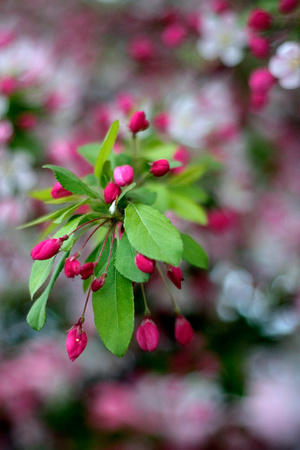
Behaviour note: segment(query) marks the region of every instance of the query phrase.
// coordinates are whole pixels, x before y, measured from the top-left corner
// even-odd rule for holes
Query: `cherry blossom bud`
[[[33,248],[31,252],[31,255],[34,260],[44,260],[49,259],[58,253],[63,242],[65,240],[69,237],[68,236],[64,236],[64,237],[56,239],[52,238],[42,241]]]
[[[259,36],[255,35],[251,35],[248,42],[249,49],[252,54],[257,58],[262,59],[266,58],[269,54],[270,50],[270,46],[268,40]]]
[[[84,279],[88,279],[93,273],[94,271],[94,263],[90,262],[88,262],[83,265],[80,270],[81,279],[86,280]]]
[[[276,81],[275,77],[271,74],[268,68],[258,68],[253,71],[250,75],[249,80],[249,85],[252,91],[257,92],[267,93],[274,84]]]
[[[156,261],[145,256],[139,253],[137,253],[135,260],[137,268],[143,272],[145,273],[149,273],[150,274],[154,272]]]
[[[297,8],[298,4],[298,0],[280,0],[278,6],[280,13],[285,14],[287,14],[294,11]]]
[[[53,187],[51,191],[51,194],[52,198],[56,199],[68,196],[73,195],[72,192],[69,191],[63,188],[61,184],[58,182],[56,182]]]
[[[154,56],[155,58],[156,51],[155,47],[153,43],[150,39],[146,37],[138,36],[137,38],[131,41],[128,48],[131,58],[142,64],[153,60]]]
[[[272,16],[266,11],[262,9],[256,8],[251,11],[251,12],[248,19],[248,26],[252,29],[256,31],[263,31],[269,29],[272,25]]]
[[[181,345],[186,346],[193,340],[194,336],[194,331],[190,323],[186,318],[179,314],[176,318],[175,323],[175,338]]]
[[[107,204],[111,204],[121,193],[121,190],[119,186],[112,182],[109,182],[107,186],[105,187],[104,192],[104,197],[105,201]]]
[[[134,172],[132,167],[128,165],[122,165],[124,166],[119,166],[114,169],[114,176],[115,182],[118,187],[122,187],[127,186],[132,183],[134,176]]]
[[[176,47],[182,44],[182,43],[186,37],[186,30],[181,26],[183,25],[178,24],[174,24],[168,25],[164,30],[161,37],[164,44],[169,47]]]
[[[66,259],[64,267],[64,271],[65,275],[69,278],[73,278],[78,275],[79,275],[81,267],[80,263],[76,258],[78,257],[75,255],[72,256]]]
[[[146,117],[145,112],[141,111],[136,111],[132,116],[129,123],[129,127],[130,131],[134,134],[138,133],[138,132],[146,130],[149,126],[149,122],[146,119]]]
[[[160,132],[166,132],[168,128],[170,121],[169,116],[168,114],[164,112],[159,112],[152,120],[153,126]]]
[[[167,267],[167,275],[168,277],[178,289],[181,289],[181,281],[183,281],[184,280],[182,272],[180,268],[169,265]]]
[[[150,172],[156,177],[161,177],[168,173],[170,169],[170,166],[168,161],[164,159],[162,159],[160,160],[154,161],[151,166]]]
[[[106,277],[107,275],[104,273],[98,278],[93,281],[91,286],[91,290],[94,292],[98,291],[101,287],[102,288],[105,283]]]
[[[136,334],[137,341],[139,345],[144,351],[148,351],[151,352],[155,350],[156,350],[159,340],[159,333],[157,327],[153,321],[153,320],[148,317],[143,320],[143,321],[139,327]]]
[[[0,82],[0,91],[3,95],[8,96],[12,95],[18,88],[18,81],[17,79],[13,77],[7,76],[8,77],[3,77]]]
[[[73,361],[78,358],[78,357],[84,350],[87,344],[87,336],[85,332],[83,330],[80,321],[77,324],[72,327],[68,333],[66,341],[66,347],[70,360]]]

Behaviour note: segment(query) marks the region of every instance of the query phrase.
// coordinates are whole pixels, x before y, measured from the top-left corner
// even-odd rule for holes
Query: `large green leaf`
[[[142,272],[137,267],[135,263],[136,252],[131,245],[127,237],[126,233],[124,233],[119,243],[116,254],[115,261],[115,265],[118,271],[125,277],[135,282],[148,282],[150,275]]]
[[[119,128],[119,121],[115,121],[111,126],[105,138],[101,148],[99,152],[95,166],[95,173],[96,177],[100,180],[104,164],[108,158],[115,142],[116,140]]]
[[[29,282],[29,288],[30,294],[32,299],[35,293],[42,285],[48,277],[51,271],[55,259],[55,255],[53,257],[47,260],[40,260],[42,261],[37,260],[33,263],[30,277]]]
[[[132,282],[120,274],[112,262],[109,268],[105,284],[99,291],[93,293],[92,300],[96,327],[101,338],[105,346],[114,354],[121,357],[125,354],[130,342],[132,336],[134,324],[134,307]]]
[[[202,269],[207,269],[209,262],[208,257],[206,253],[200,245],[192,238],[188,235],[181,233],[181,236],[183,244],[183,254],[182,259],[183,259],[190,264]]]
[[[27,316],[27,321],[30,326],[37,331],[40,331],[43,327],[46,321],[46,306],[48,298],[58,276],[62,270],[64,266],[65,260],[69,253],[64,253],[56,267],[53,273],[49,283],[47,287],[40,297],[35,301],[30,310]]]
[[[64,214],[69,211],[72,206],[71,207],[70,205],[66,207],[47,214],[41,217],[31,221],[25,224],[18,227],[17,229],[27,228],[28,227],[32,226],[48,221],[57,219],[60,216]]]
[[[149,206],[140,204],[136,205],[130,204],[125,208],[125,221],[124,223],[126,232],[131,245],[139,252],[152,259],[159,260],[174,266],[178,266],[182,256],[183,246],[179,231],[173,226],[167,218],[158,211]]]
[[[95,142],[97,143],[90,143],[79,147],[77,150],[80,155],[84,157],[84,159],[88,162],[94,167],[96,163],[99,151],[100,146],[101,148],[101,143]]]
[[[203,207],[199,205],[195,202],[189,197],[185,195],[178,192],[174,192],[170,190],[169,193],[169,203],[170,207],[176,215],[186,220],[202,225],[207,225],[207,216],[205,211]]]
[[[58,182],[66,189],[71,192],[75,194],[84,195],[88,196],[92,198],[98,198],[99,196],[92,190],[81,180],[72,172],[64,168],[58,166],[52,165],[45,165],[44,168],[48,168],[52,170]]]

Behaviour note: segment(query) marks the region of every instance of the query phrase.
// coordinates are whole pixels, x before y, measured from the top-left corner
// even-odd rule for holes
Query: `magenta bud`
[[[81,267],[80,272],[81,277],[83,280],[87,279],[93,274],[94,270],[94,263],[90,262],[89,262],[87,263],[86,263]]]
[[[253,35],[249,37],[248,43],[249,49],[253,56],[260,59],[264,59],[265,58],[269,55],[270,51],[270,46],[269,42],[266,38],[258,36],[259,35]]]
[[[81,267],[80,262],[75,258],[78,256],[74,255],[66,259],[65,263],[64,268],[65,275],[69,278],[73,278],[78,275],[79,275]]]
[[[78,323],[72,327],[68,333],[66,341],[66,347],[70,360],[73,361],[78,358],[78,357],[84,350],[87,344],[87,336],[85,332],[83,331],[82,326],[80,323]]]
[[[254,8],[250,13],[248,20],[248,25],[252,30],[259,31],[264,31],[268,29],[272,26],[272,18],[271,14],[264,10],[259,8]]]
[[[55,239],[56,238],[52,238],[42,241],[33,248],[31,252],[31,255],[34,260],[44,260],[49,259],[58,253],[62,244],[65,239],[61,238]]]
[[[106,274],[102,274],[101,276],[93,281],[91,285],[91,289],[94,293],[95,292],[102,288],[105,283],[106,278]]]
[[[183,281],[184,280],[182,272],[180,268],[169,265],[167,267],[167,275],[168,277],[178,289],[181,289],[181,281]]]
[[[157,348],[159,340],[159,332],[153,320],[148,317],[143,320],[143,321],[139,327],[136,334],[137,341],[139,345],[144,351],[148,351],[151,352],[155,350]]]
[[[194,337],[194,331],[190,323],[186,318],[181,315],[177,315],[175,322],[175,338],[181,345],[186,346],[191,343]]]
[[[146,117],[145,112],[141,111],[136,111],[132,116],[129,123],[129,127],[130,131],[134,134],[138,133],[138,132],[146,130],[149,126],[149,122],[146,119]]]
[[[162,160],[158,160],[152,163],[150,171],[155,177],[161,177],[168,173],[170,169],[170,166],[168,161],[164,159],[160,159]]]
[[[154,272],[156,261],[145,256],[139,253],[137,253],[135,260],[136,265],[138,269],[145,273],[149,273],[150,274]]]
[[[297,8],[298,4],[298,0],[280,0],[279,3],[279,9],[280,13],[287,14],[292,12]]]
[[[57,199],[68,196],[73,195],[72,192],[69,191],[63,188],[59,182],[56,182],[53,187],[51,191],[51,194],[52,198]]]
[[[120,187],[126,186],[132,183],[134,176],[134,172],[132,167],[128,165],[122,165],[124,166],[119,166],[114,169],[114,177],[116,185]]]
[[[111,204],[121,193],[121,190],[119,186],[112,182],[109,182],[107,186],[105,187],[104,192],[104,197],[105,201],[107,204]]]

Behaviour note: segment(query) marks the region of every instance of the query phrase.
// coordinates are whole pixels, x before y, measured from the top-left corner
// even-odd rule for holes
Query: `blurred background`
[[[299,450],[300,446],[300,225],[300,107],[300,20],[298,1],[146,0],[3,0],[0,5],[0,274],[0,365],[0,449],[5,450],[102,450]],[[206,250],[210,259],[209,271],[196,270],[182,263],[185,281],[181,290],[174,292],[184,314],[190,321],[196,333],[194,341],[184,349],[173,337],[174,318],[167,293],[156,276],[151,277],[147,291],[153,317],[160,330],[160,343],[157,351],[147,354],[139,348],[134,337],[125,358],[120,359],[110,354],[103,346],[95,328],[90,307],[84,327],[90,343],[79,359],[71,363],[65,349],[66,331],[78,320],[84,300],[80,280],[71,281],[60,276],[48,302],[46,326],[38,333],[27,326],[26,315],[31,305],[28,284],[32,263],[30,252],[37,239],[38,227],[16,231],[16,227],[48,211],[29,194],[32,190],[50,187],[55,181],[53,174],[40,168],[47,163],[62,165],[80,176],[88,174],[92,169],[75,151],[81,145],[103,139],[111,123],[118,118],[125,138],[131,112],[144,109],[151,124],[149,131],[163,141],[177,144],[176,157],[185,165],[199,154],[208,155],[218,167],[202,177],[203,202],[208,214],[208,226],[201,226],[174,218],[180,229],[188,231]],[[137,327],[142,317],[142,309],[137,303]],[[257,13],[251,20],[251,12],[259,7],[268,14]]]

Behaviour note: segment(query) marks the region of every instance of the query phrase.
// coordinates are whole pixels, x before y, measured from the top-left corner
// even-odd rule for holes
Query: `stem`
[[[145,292],[144,285],[143,283],[140,283],[142,294],[144,302],[145,311],[144,312],[145,316],[150,316],[151,313],[147,303]]]
[[[80,225],[74,230],[67,235],[69,237],[79,229],[84,226],[95,221],[103,219],[103,217],[99,217],[99,218],[92,219],[87,222],[84,222],[86,223]],[[104,223],[109,219],[107,219],[102,223]]]
[[[79,251],[79,255],[87,243],[97,230],[103,225],[107,222],[107,220],[103,222],[96,227],[86,240],[82,245]]]
[[[97,265],[101,257],[105,247],[107,240],[109,236],[110,231],[114,224],[112,223],[108,231],[104,240],[102,248],[100,253],[96,261],[95,262],[95,266]]]
[[[89,298],[91,290],[91,284],[89,288],[89,289],[85,303],[83,311],[80,319],[82,325],[83,321],[84,323],[85,318],[85,314]]]
[[[113,246],[115,238],[115,231],[114,229],[112,237],[112,241],[111,245],[108,259],[105,271],[104,272],[105,276],[107,273],[107,272],[109,265],[112,253]]]
[[[156,266],[161,277],[167,290],[169,294],[176,314],[181,314],[181,311],[173,295],[169,285],[165,276],[159,264],[156,265]]]

